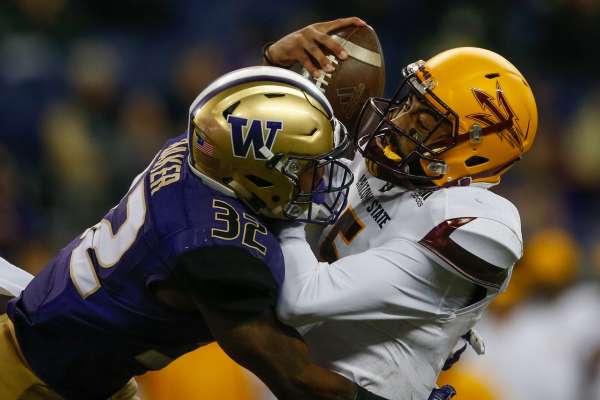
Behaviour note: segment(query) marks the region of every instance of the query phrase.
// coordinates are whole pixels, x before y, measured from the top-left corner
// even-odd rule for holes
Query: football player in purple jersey
[[[167,142],[144,171],[135,178],[125,196],[103,219],[70,242],[8,305],[8,315],[0,316],[0,391],[2,399],[135,399],[136,391],[133,376],[160,369],[177,357],[214,340],[237,362],[256,373],[280,399],[382,399],[347,379],[308,362],[308,349],[298,334],[278,321],[273,310],[284,276],[283,256],[277,238],[265,227],[265,218],[332,223],[345,205],[353,174],[335,158],[347,147],[346,129],[335,119],[329,102],[313,84],[293,72],[271,67],[250,67],[226,74],[208,86],[196,99],[190,109],[188,132]],[[335,187],[329,175],[344,176]]]

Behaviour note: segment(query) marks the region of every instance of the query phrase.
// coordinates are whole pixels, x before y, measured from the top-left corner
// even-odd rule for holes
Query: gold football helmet
[[[508,60],[493,52],[478,48],[465,47],[452,49],[438,54],[426,62],[420,61],[408,65],[403,71],[403,83],[391,99],[371,98],[364,106],[357,124],[357,147],[364,157],[371,173],[392,183],[410,187],[431,188],[458,185],[467,185],[473,182],[497,184],[503,174],[531,148],[537,131],[537,108],[531,88],[521,73]]]
[[[240,69],[223,76],[211,84],[196,98],[190,109],[188,136],[190,149],[190,164],[194,172],[206,181],[232,192],[255,212],[266,217],[324,223],[333,223],[344,206],[353,176],[349,169],[336,159],[347,148],[349,141],[345,127],[334,117],[330,103],[314,84],[294,72],[283,69],[263,66]]]

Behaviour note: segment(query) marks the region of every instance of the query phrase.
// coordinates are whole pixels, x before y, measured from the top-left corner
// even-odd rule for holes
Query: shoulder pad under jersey
[[[433,225],[417,242],[427,250],[427,254],[440,264],[476,284],[495,290],[501,290],[507,282],[514,264],[522,255],[522,240],[519,214],[514,205],[507,200],[485,189],[476,187],[458,187],[438,190],[431,196],[429,210]]]

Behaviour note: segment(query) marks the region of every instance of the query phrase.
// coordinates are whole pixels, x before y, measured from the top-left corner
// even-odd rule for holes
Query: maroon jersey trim
[[[466,217],[447,220],[441,223],[431,230],[419,243],[446,262],[454,269],[462,275],[473,282],[480,285],[491,288],[498,289],[506,279],[508,274],[508,270],[496,266],[467,251],[449,237],[456,229],[476,219],[476,217]]]

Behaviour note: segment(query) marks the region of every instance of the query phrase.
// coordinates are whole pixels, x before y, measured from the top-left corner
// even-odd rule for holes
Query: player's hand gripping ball
[[[264,54],[266,63],[286,68],[293,66],[296,70],[312,80],[325,94],[331,103],[336,117],[344,123],[350,131],[366,99],[370,97],[379,97],[383,95],[385,76],[383,52],[376,32],[362,20],[356,17],[348,17],[309,25],[287,35],[265,48]]]
[[[356,120],[365,101],[370,97],[379,97],[383,95],[385,80],[385,70],[383,53],[377,34],[371,26],[348,26],[331,32],[330,36],[343,47],[348,56],[345,60],[336,58],[331,52],[324,48],[333,67],[332,72],[320,71],[318,78],[308,73],[307,69],[303,69],[303,75],[311,79],[325,94],[332,105],[336,117],[344,123],[349,130],[353,129]]]

